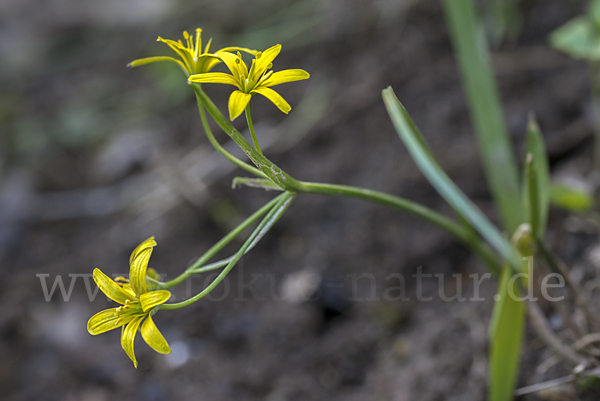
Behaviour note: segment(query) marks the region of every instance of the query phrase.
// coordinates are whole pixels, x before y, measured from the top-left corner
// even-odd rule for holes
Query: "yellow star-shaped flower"
[[[214,83],[229,84],[239,88],[230,95],[228,106],[231,121],[237,118],[244,110],[250,101],[252,95],[257,93],[263,95],[273,103],[283,112],[287,114],[292,108],[277,92],[269,88],[284,83],[307,79],[311,76],[306,71],[299,69],[291,69],[275,72],[271,70],[273,61],[281,50],[281,45],[276,45],[262,52],[257,52],[249,70],[239,54],[219,52],[216,56],[226,64],[231,74],[217,72],[196,74],[189,77],[189,82],[196,83]]]
[[[96,335],[109,331],[122,326],[121,345],[137,369],[137,362],[134,352],[134,339],[140,325],[142,337],[149,346],[161,354],[167,354],[171,352],[170,347],[154,323],[151,316],[155,307],[167,301],[171,295],[168,290],[148,291],[146,281],[146,273],[148,264],[153,248],[156,244],[153,236],[140,244],[132,253],[130,259],[130,273],[129,280],[122,278],[113,280],[96,268],[93,273],[93,279],[104,294],[112,300],[123,306],[102,311],[90,318],[87,326],[89,334]]]
[[[164,56],[149,57],[135,60],[128,64],[129,67],[135,67],[153,62],[164,61],[168,61],[173,62],[179,65],[187,76],[194,74],[205,73],[209,71],[216,65],[222,61],[218,57],[219,53],[241,51],[254,55],[258,52],[257,51],[240,47],[228,47],[221,49],[214,53],[209,53],[211,43],[212,39],[209,40],[203,52],[202,50],[201,29],[197,27],[196,32],[195,39],[185,30],[183,34],[185,45],[181,40],[175,41],[158,37],[157,41],[165,43],[175,51],[181,60],[172,57]]]

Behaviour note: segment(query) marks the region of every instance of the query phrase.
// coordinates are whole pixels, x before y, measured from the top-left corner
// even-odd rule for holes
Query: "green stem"
[[[299,185],[298,181],[289,175],[259,152],[252,146],[220,111],[212,101],[197,84],[191,84],[200,100],[206,108],[208,112],[226,134],[230,136],[233,141],[239,146],[257,168],[274,183],[284,190],[294,193]]]
[[[349,186],[330,184],[301,182],[297,192],[349,197],[386,205],[410,213],[427,221],[443,229],[468,246],[483,260],[494,273],[499,275],[501,267],[498,256],[492,250],[480,237],[476,235],[470,226],[461,225],[442,215],[430,209],[400,197],[377,191]]]
[[[213,282],[202,291],[193,297],[183,302],[171,304],[162,304],[157,308],[168,310],[179,309],[190,305],[201,299],[212,291],[228,274],[246,252],[250,248],[259,240],[260,240],[288,208],[296,194],[287,192],[276,198],[277,202],[267,215],[246,241],[226,267],[217,277]]]
[[[239,167],[253,174],[262,178],[267,178],[266,175],[256,168],[240,160],[236,157],[231,154],[221,146],[214,136],[210,127],[207,120],[205,110],[196,90],[196,94],[198,109],[206,135],[213,147],[227,159]]]
[[[273,199],[249,217],[214,245],[191,266],[184,272],[174,279],[164,283],[161,283],[157,289],[168,289],[177,285],[186,280],[189,276],[207,270],[200,270],[212,257],[227,245],[243,231],[269,211],[273,209],[278,202],[284,197],[285,193]]]
[[[246,107],[245,112],[248,125],[256,150],[261,154],[263,154],[257,139],[254,128],[250,110],[250,105],[249,103]]]
[[[499,275],[501,270],[499,258],[491,249],[476,233],[470,225],[461,225],[432,210],[402,198],[381,192],[348,186],[301,182],[290,176],[256,150],[252,146],[231,124],[227,118],[221,113],[208,96],[204,93],[200,87],[193,85],[195,91],[200,100],[217,123],[240,147],[257,167],[274,183],[283,189],[290,192],[301,192],[350,197],[387,205],[411,213],[428,221],[447,231],[456,238],[469,246],[488,266],[494,273]]]

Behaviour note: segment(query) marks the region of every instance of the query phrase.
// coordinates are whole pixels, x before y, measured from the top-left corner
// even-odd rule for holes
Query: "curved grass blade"
[[[387,87],[382,93],[387,110],[398,134],[421,171],[438,192],[460,215],[464,217],[487,242],[507,260],[515,271],[520,271],[520,255],[513,247],[479,210],[450,179],[437,163],[429,151],[425,149],[415,129],[415,125],[409,115],[395,95],[391,87]]]
[[[526,216],[526,220],[531,225],[533,234],[535,238],[543,238],[546,227],[550,195],[550,179],[548,159],[540,130],[533,115],[531,115],[529,121],[526,139],[526,159],[524,167],[524,188],[523,192],[524,198],[524,208]]]
[[[512,401],[518,373],[525,318],[525,303],[514,298],[511,294],[518,294],[518,290],[516,280],[511,280],[512,271],[507,264],[503,270],[497,296],[498,300],[495,305],[490,326],[490,350],[489,373],[490,386],[488,397],[488,401]]]
[[[522,221],[522,209],[517,166],[492,69],[483,32],[478,25],[475,7],[472,0],[444,0],[444,9],[460,68],[465,88],[471,116],[478,139],[482,161],[486,177],[504,225],[508,232],[513,232]]]

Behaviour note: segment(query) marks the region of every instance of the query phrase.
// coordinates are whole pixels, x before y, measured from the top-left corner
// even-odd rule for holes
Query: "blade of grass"
[[[482,237],[508,261],[515,271],[520,271],[520,255],[509,242],[489,221],[476,205],[471,202],[450,179],[437,163],[430,152],[424,146],[419,135],[415,130],[416,126],[405,109],[395,95],[391,86],[381,92],[388,112],[397,132],[407,148],[413,159],[421,171],[442,197],[462,216],[472,225]]]
[[[495,81],[483,32],[478,23],[475,7],[472,0],[443,0],[444,8],[466,91],[470,112],[478,138],[481,156],[486,177],[504,225],[509,232],[513,232],[522,221],[522,211],[518,181],[518,171]]]
[[[526,308],[524,302],[514,298],[511,294],[518,294],[516,280],[511,280],[512,272],[507,264],[504,268],[496,297],[497,301],[495,305],[490,326],[490,337],[491,347],[490,351],[489,374],[490,385],[488,397],[488,401],[508,401],[513,400],[513,395],[516,385],[521,350]]]
[[[537,124],[533,115],[530,115],[526,139],[526,161],[524,167],[524,194],[527,198],[524,206],[526,217],[532,228],[532,232],[535,238],[543,238],[546,226],[549,205],[550,177],[549,170],[548,159],[541,132]]]

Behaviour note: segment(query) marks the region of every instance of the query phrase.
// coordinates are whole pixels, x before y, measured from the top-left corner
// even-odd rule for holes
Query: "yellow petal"
[[[269,67],[277,56],[281,50],[281,45],[278,44],[266,50],[258,55],[257,53],[255,60],[253,62],[249,76],[249,79],[254,82],[258,82],[258,81],[263,74]]]
[[[116,308],[104,310],[96,314],[89,319],[87,326],[88,332],[93,335],[97,335],[117,328],[127,323],[133,319],[121,319],[118,324],[117,322],[119,319],[116,314]]]
[[[259,93],[267,98],[273,103],[283,112],[287,114],[291,110],[291,106],[287,102],[286,100],[273,90],[265,87],[260,87],[255,89],[250,93]]]
[[[181,61],[171,57],[161,56],[155,56],[157,57],[152,57],[137,59],[131,62],[126,66],[131,67],[135,67],[155,62],[166,61],[174,62],[178,64],[182,68],[186,75],[190,75],[191,73],[185,64],[181,62]]]
[[[123,283],[121,289],[133,299],[137,298],[135,291],[134,291],[129,283],[125,283],[124,285]]]
[[[129,263],[131,264],[136,257],[144,250],[147,248],[151,248],[157,245],[157,244],[154,237],[152,236],[144,241],[134,249],[134,250],[130,256],[130,260]]]
[[[140,296],[140,300],[142,307],[142,311],[146,312],[150,310],[156,306],[164,303],[171,297],[171,293],[166,290],[161,290],[157,291],[152,291],[145,293]]]
[[[137,361],[135,357],[134,350],[134,342],[135,336],[140,325],[145,316],[141,316],[135,318],[123,329],[121,337],[121,344],[123,348],[126,353],[134,363],[134,367],[137,368]]]
[[[146,248],[134,259],[130,266],[130,283],[131,287],[135,292],[138,297],[142,294],[147,292],[146,277],[146,272],[149,260],[152,253],[152,248]]]
[[[230,71],[237,82],[236,86],[237,86],[241,89],[243,84],[248,76],[247,71],[247,67],[243,61],[237,55],[227,52],[219,52],[214,54],[225,63]]]
[[[235,52],[239,51],[247,53],[252,55],[256,55],[258,52],[258,51],[246,48],[240,47],[227,47],[222,49],[221,49],[216,53],[223,52]],[[205,51],[208,52],[208,50]]]
[[[152,253],[153,247],[157,245],[153,237],[150,237],[139,245],[132,253],[130,259],[130,274],[129,278],[131,287],[138,297],[143,293],[147,292],[146,281],[146,272],[149,260]]]
[[[98,269],[96,268],[93,272],[93,278],[97,285],[100,289],[106,296],[112,300],[121,304],[125,304],[125,301],[128,300],[132,301],[136,298],[126,291],[125,291],[115,282]]]
[[[195,70],[193,74],[197,74],[206,73],[210,71],[213,67],[222,62],[219,58],[211,54],[202,54],[198,59],[195,66]]]
[[[168,354],[172,352],[167,342],[161,333],[158,329],[150,316],[142,323],[141,332],[143,338],[148,345],[157,352],[163,354]]]
[[[230,96],[229,101],[229,105],[228,103],[230,118],[232,122],[236,118],[243,112],[250,100],[252,95],[244,93],[240,91],[234,91]]]
[[[190,65],[193,61],[192,57],[188,49],[187,49],[181,44],[175,41],[158,37],[157,41],[165,43],[180,56],[186,65]]]
[[[258,86],[265,87],[269,87],[289,82],[297,81],[307,79],[311,76],[306,71],[299,69],[289,69],[272,73],[267,79],[261,80]]]
[[[204,73],[200,74],[192,75],[188,78],[188,81],[196,83],[213,83],[228,84],[233,85],[239,88],[238,82],[236,80],[232,75],[224,73],[216,72],[214,73]]]

